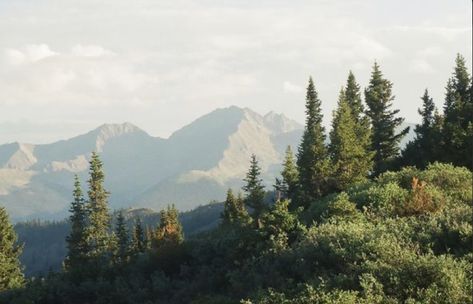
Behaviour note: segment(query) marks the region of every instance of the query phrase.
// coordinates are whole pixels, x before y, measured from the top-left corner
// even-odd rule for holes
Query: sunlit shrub
[[[404,201],[399,204],[395,205],[395,210],[396,214],[403,216],[420,215],[428,213],[433,213],[439,211],[445,204],[445,200],[443,195],[437,188],[429,186],[424,181],[420,181],[418,178],[414,177],[412,178],[411,187],[408,197]]]

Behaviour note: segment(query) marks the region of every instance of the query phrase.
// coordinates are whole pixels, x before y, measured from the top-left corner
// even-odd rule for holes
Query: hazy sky
[[[423,1],[361,0],[338,1],[258,0],[225,1],[221,0],[163,1],[150,0],[76,1],[54,0],[0,0],[0,143],[15,141],[42,143],[65,138],[87,131],[103,123],[130,121],[153,135],[166,137],[179,128],[215,108],[235,105],[251,108],[263,114],[273,109],[301,122],[304,118],[304,91],[309,75],[313,76],[322,101],[326,123],[330,120],[339,90],[351,68],[363,87],[367,84],[372,63],[378,61],[386,77],[394,82],[395,104],[410,123],[418,120],[417,110],[424,88],[428,87],[438,105],[442,104],[445,84],[451,73],[456,52],[463,53],[470,67],[472,49],[471,0],[427,0]]]

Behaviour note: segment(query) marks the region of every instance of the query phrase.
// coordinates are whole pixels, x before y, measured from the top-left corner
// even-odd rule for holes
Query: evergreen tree
[[[82,272],[86,263],[89,253],[87,229],[88,221],[88,217],[80,182],[78,177],[76,174],[75,177],[73,195],[73,200],[71,204],[69,221],[72,229],[66,239],[68,251],[65,263],[65,267],[67,271],[76,273],[77,274]]]
[[[350,70],[348,77],[345,89],[345,98],[351,110],[353,116],[357,122],[363,121],[364,113],[364,108],[361,97],[360,87],[356,81],[354,74]]]
[[[371,120],[372,128],[372,150],[375,151],[374,160],[374,175],[377,175],[389,169],[392,165],[399,153],[399,146],[400,140],[409,132],[409,127],[405,128],[396,135],[396,128],[401,125],[404,119],[396,116],[400,110],[391,110],[392,104],[394,97],[392,94],[392,83],[388,80],[384,78],[378,64],[375,62],[368,87],[365,91],[365,100],[368,107],[367,114]]]
[[[448,81],[446,89],[446,96],[444,106],[444,114],[443,137],[444,142],[443,153],[443,161],[450,162],[456,165],[461,165],[473,169],[473,112],[472,89],[471,79],[466,66],[465,59],[458,53],[456,60],[456,64],[452,78]]]
[[[305,229],[304,225],[299,222],[297,212],[291,212],[289,209],[290,202],[287,200],[279,200],[271,207],[270,211],[264,214],[262,218],[263,226],[261,233],[265,240],[265,246],[269,252],[280,252],[285,250],[301,236]]]
[[[371,141],[372,133],[370,125],[370,120],[365,113],[365,109],[362,102],[361,97],[361,92],[360,87],[357,83],[354,75],[350,70],[345,89],[345,98],[349,105],[353,116],[355,120],[355,131],[358,145],[364,149],[366,154],[363,160],[368,166],[370,171],[372,169],[372,165],[373,159],[374,154],[371,149]]]
[[[129,256],[129,238],[128,231],[126,225],[124,216],[122,211],[120,211],[117,216],[117,219],[115,231],[116,243],[117,241],[114,259],[116,265],[121,265],[125,264],[128,260]]]
[[[155,237],[155,231],[147,225],[146,224],[145,233],[145,237],[146,243],[145,241],[146,247],[146,249],[151,249],[152,245],[153,245]]]
[[[226,199],[224,203],[224,209],[221,215],[222,221],[222,225],[226,226],[231,225],[243,225],[249,223],[249,216],[244,204],[244,202],[241,196],[235,197],[232,190],[228,188]]]
[[[183,229],[178,217],[178,212],[176,208],[172,205],[160,211],[160,222],[155,232],[155,235],[153,241],[153,246],[156,250],[162,247],[172,247],[181,244],[184,240]]]
[[[17,236],[10,222],[5,208],[0,207],[0,292],[10,289],[21,287],[24,283],[24,279],[19,259],[23,247],[17,245]]]
[[[325,145],[325,130],[322,124],[323,116],[321,110],[321,102],[318,97],[312,78],[311,77],[307,88],[306,101],[306,123],[301,143],[298,150],[297,161],[297,165],[299,173],[300,194],[297,204],[307,207],[310,203],[324,195],[329,191],[330,181],[330,164],[327,149]]]
[[[94,152],[89,163],[90,164],[89,173],[90,176],[88,182],[89,186],[87,207],[89,215],[89,229],[88,233],[89,237],[89,244],[92,258],[96,264],[96,269],[99,269],[106,261],[110,253],[111,240],[109,234],[111,222],[111,218],[108,206],[108,198],[109,194],[104,187],[104,177],[103,166],[98,154]]]
[[[428,164],[437,160],[438,152],[437,153],[438,147],[441,143],[439,124],[439,116],[432,99],[429,95],[427,88],[421,98],[423,102],[422,108],[417,111],[422,117],[422,123],[416,125],[415,130],[416,136],[413,141],[408,143],[402,153],[401,165],[414,165],[421,169],[425,168]]]
[[[346,98],[345,92],[342,88],[339,98],[338,107],[334,114],[332,122],[332,129],[330,133],[330,141],[329,150],[333,166],[333,179],[335,187],[341,191],[347,189],[351,184],[363,181],[368,175],[371,169],[372,164],[371,159],[374,154],[366,150],[366,144],[370,138],[359,139],[357,132],[357,121],[353,114],[349,103]],[[369,137],[369,133],[364,133],[366,137]]]
[[[265,192],[261,177],[261,169],[259,166],[256,156],[253,154],[250,161],[250,167],[248,171],[244,180],[245,184],[243,188],[246,194],[245,204],[252,209],[252,216],[256,223],[257,227],[260,227],[260,218],[267,206],[264,201]]]
[[[299,173],[296,165],[296,161],[290,146],[288,146],[286,150],[285,157],[283,164],[283,169],[281,172],[282,179],[276,178],[275,189],[278,194],[277,200],[288,199],[293,201],[297,192],[299,176]]]
[[[132,238],[132,242],[131,246],[132,248],[132,252],[135,254],[142,253],[146,250],[147,246],[147,241],[145,236],[145,232],[142,225],[140,218],[137,218],[135,224],[133,231]]]

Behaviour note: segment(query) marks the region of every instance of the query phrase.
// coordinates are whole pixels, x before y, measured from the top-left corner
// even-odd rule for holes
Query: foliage
[[[126,225],[123,213],[121,210],[118,214],[117,219],[115,231],[116,244],[114,252],[114,262],[117,266],[121,266],[127,262],[129,258],[131,249],[130,245],[129,234]]]
[[[285,157],[283,163],[283,169],[281,172],[282,179],[276,178],[276,182],[274,186],[277,193],[277,200],[286,199],[295,200],[298,189],[299,183],[299,173],[297,168],[295,159],[292,151],[291,146],[288,146],[285,153]]]
[[[398,134],[395,133],[396,127],[400,126],[404,119],[396,116],[400,110],[391,110],[392,104],[394,97],[392,94],[392,82],[384,78],[378,64],[375,62],[368,87],[365,91],[365,100],[368,107],[367,114],[371,121],[373,133],[372,138],[372,150],[375,151],[374,160],[374,175],[378,175],[390,168],[398,155],[399,151],[399,142],[409,131],[408,127],[404,129]]]
[[[17,237],[10,222],[7,214],[5,208],[0,207],[0,292],[13,288],[21,287],[24,282],[22,271],[19,261],[19,256],[21,253],[22,248],[17,243]]]
[[[88,244],[89,252],[87,253],[93,265],[89,266],[98,271],[106,262],[110,253],[111,241],[109,234],[111,227],[111,219],[108,204],[108,198],[109,194],[104,187],[104,180],[105,176],[103,170],[103,165],[97,153],[94,152],[89,163],[89,178],[88,183],[89,187],[88,194],[88,199],[86,207],[88,212]]]
[[[404,167],[395,172],[385,170],[394,164],[400,138],[407,130],[395,135],[394,130],[402,121],[392,109],[392,83],[385,79],[375,63],[369,87],[364,91],[373,131],[372,147],[376,153],[374,171],[370,180],[364,178],[369,170],[369,160],[362,166],[353,166],[354,162],[362,159],[362,150],[369,154],[368,141],[370,132],[357,85],[351,72],[345,91],[341,96],[330,135],[332,142],[327,151],[319,99],[311,78],[309,82],[306,104],[307,121],[295,168],[292,154],[288,151],[277,190],[283,194],[272,204],[267,203],[259,165],[253,154],[245,181],[245,197],[235,197],[230,189],[225,203],[200,207],[191,217],[198,225],[200,232],[185,240],[178,210],[173,205],[160,212],[159,219],[155,216],[144,217],[145,227],[138,222],[130,226],[122,213],[118,214],[113,234],[110,230],[112,216],[108,210],[102,165],[96,153],[92,155],[85,220],[82,208],[83,202],[78,182],[71,207],[71,230],[69,236],[69,255],[66,271],[28,280],[23,288],[17,258],[19,253],[14,234],[4,211],[0,209],[0,282],[6,276],[8,290],[0,294],[0,303],[292,303],[471,303],[473,249],[472,208],[473,174],[468,168],[424,160],[411,159],[417,167]],[[412,146],[428,147],[422,140],[433,137],[429,130],[437,124],[442,136],[440,153],[433,160],[446,151],[447,133],[454,149],[447,158],[454,164],[460,164],[469,140],[466,136],[470,126],[470,105],[471,83],[462,58],[458,58],[454,76],[449,82],[444,115],[437,120],[431,99],[425,93],[423,110],[424,122],[416,129],[418,136]],[[82,266],[87,271],[78,281],[74,268]],[[78,246],[83,240],[82,225],[86,225],[87,247]],[[70,262],[83,255],[90,261],[81,265]],[[4,256],[12,257],[4,268]],[[337,174],[333,174],[330,164],[335,164]],[[356,167],[360,172],[348,170],[350,166]],[[251,211],[253,219],[247,214],[246,206]],[[201,216],[207,212],[214,217]]]
[[[148,241],[145,237],[145,233],[144,228],[143,228],[141,219],[138,217],[135,222],[133,229],[131,245],[131,253],[135,255],[140,253],[144,253],[148,246]]]
[[[337,190],[345,190],[350,185],[364,181],[371,171],[373,154],[368,149],[370,138],[369,130],[362,130],[362,126],[354,114],[346,97],[346,92],[342,88],[339,98],[338,107],[334,114],[332,122],[332,130],[330,133],[330,141],[329,150],[333,166],[333,179]]]
[[[72,229],[66,239],[67,243],[68,255],[65,261],[65,271],[72,271],[77,270],[78,273],[74,274],[80,277],[81,269],[88,261],[88,253],[89,253],[87,229],[88,221],[88,216],[82,191],[78,177],[76,174],[74,185],[73,196],[74,200],[71,204],[69,221]]]
[[[250,161],[250,167],[248,171],[244,180],[245,184],[243,188],[246,194],[245,203],[252,211],[252,216],[256,225],[260,225],[260,218],[263,213],[267,207],[264,201],[265,192],[261,177],[261,169],[259,165],[255,155],[253,154]]]
[[[222,220],[222,225],[227,226],[234,226],[238,227],[249,223],[251,219],[245,207],[244,198],[239,194],[236,198],[233,193],[233,192],[230,188],[227,192],[226,199],[224,203],[224,209],[221,216]]]
[[[444,122],[442,131],[443,139],[441,160],[445,162],[450,162],[455,164],[473,169],[473,156],[471,152],[473,151],[473,119],[472,80],[467,69],[464,57],[458,54],[455,61],[455,66],[453,75],[449,80],[447,84],[445,101],[444,106]]]
[[[183,242],[184,238],[182,227],[178,219],[178,212],[174,205],[168,207],[160,212],[160,221],[159,225],[156,229],[153,239],[151,241],[152,243],[152,247],[158,250],[163,247],[166,247],[178,245]]]
[[[297,166],[299,173],[299,179],[300,189],[297,202],[299,206],[308,207],[314,201],[330,191],[330,165],[327,148],[325,144],[326,135],[325,134],[325,129],[322,124],[323,117],[321,107],[321,103],[314,85],[312,78],[310,77],[306,95],[306,123],[302,139],[298,150],[297,159]]]

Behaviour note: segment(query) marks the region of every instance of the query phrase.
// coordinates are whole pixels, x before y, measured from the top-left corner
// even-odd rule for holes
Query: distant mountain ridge
[[[36,218],[47,219],[61,219],[66,217],[72,191],[73,175],[78,173],[85,191],[90,153],[94,151],[100,152],[106,175],[106,187],[111,193],[111,208],[137,207],[158,210],[173,202],[182,211],[189,210],[213,200],[223,201],[227,187],[239,189],[249,164],[249,158],[252,153],[256,154],[260,162],[263,178],[267,186],[271,186],[279,173],[285,149],[289,144],[296,150],[302,136],[303,126],[281,114],[270,112],[263,116],[249,109],[234,106],[215,110],[199,118],[175,132],[167,139],[152,136],[129,122],[118,124],[104,124],[89,132],[69,139],[41,145],[18,143],[0,144],[0,205],[4,205],[14,221]],[[410,134],[403,139],[402,146],[413,137],[413,124],[404,124],[412,126]]]
[[[212,200],[222,200],[227,187],[240,187],[242,178],[248,166],[249,157],[253,152],[258,156],[267,182],[271,183],[272,179],[279,169],[285,147],[289,145],[296,146],[302,133],[302,125],[282,115],[271,112],[263,116],[249,109],[233,107],[218,109],[201,117],[172,134],[168,139],[153,137],[131,123],[115,124],[105,124],[87,133],[66,140],[40,145],[17,143],[0,145],[0,204],[5,205],[14,220],[33,218],[62,218],[66,214],[71,196],[73,175],[78,174],[86,187],[88,160],[92,151],[99,152],[104,163],[107,189],[111,192],[110,202],[112,208],[135,206],[159,209],[170,203],[175,203],[180,210],[188,210]]]

